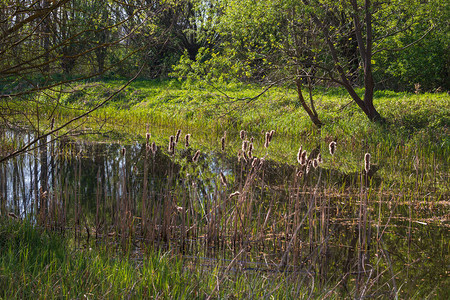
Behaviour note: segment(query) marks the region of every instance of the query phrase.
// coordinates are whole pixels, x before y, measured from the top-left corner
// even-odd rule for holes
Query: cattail
[[[181,129],[178,129],[175,137],[175,143],[178,143],[179,141],[180,136],[181,132]]]
[[[243,152],[247,151],[248,145],[248,141],[247,140],[243,140],[242,145],[242,150]]]
[[[297,172],[296,175],[296,176],[301,177],[303,176],[303,170],[302,172],[301,170]]]
[[[269,141],[270,143],[275,132],[275,130],[271,130],[269,134]]]
[[[224,151],[225,151],[225,134],[221,139],[221,150]]]
[[[313,159],[312,164],[312,165],[315,170],[318,166],[319,165],[318,162],[317,158],[315,159]]]
[[[149,140],[151,136],[149,132],[147,132],[146,135],[146,144],[149,145]]]
[[[255,157],[252,162],[252,167],[254,168],[258,165],[259,161],[258,158]]]
[[[223,185],[226,186],[227,186],[227,181],[225,175],[221,172],[220,174],[220,178]]]
[[[331,143],[330,141],[329,148],[330,154],[333,156],[335,152],[336,148],[336,143],[337,142],[333,141]]]
[[[240,149],[239,148],[237,156],[238,160],[239,163],[242,157],[242,150]]]
[[[245,161],[246,162],[247,162],[249,158],[248,157],[246,152],[244,152],[246,151],[242,152],[242,156]]]
[[[269,141],[270,133],[271,132],[266,132],[265,135],[265,140],[264,147],[267,149],[269,147],[270,139]]]
[[[251,160],[253,157],[252,149],[249,149],[247,155],[248,153],[248,156]]]
[[[189,147],[190,137],[191,135],[190,134],[186,134],[185,137],[185,148],[188,148]]]
[[[169,144],[168,149],[168,151],[171,155],[173,153],[174,149],[174,136],[170,136]]]
[[[306,165],[306,171],[305,169],[306,174],[308,174],[310,170],[312,162],[313,161],[309,160],[308,161]]]
[[[307,164],[307,154],[306,150],[303,150],[301,154],[300,160],[300,164],[304,166],[305,165]]]
[[[155,157],[157,151],[157,147],[155,142],[153,142],[151,148],[152,153]]]
[[[126,152],[126,148],[124,146],[121,151],[123,157],[124,155],[125,157]]]
[[[253,135],[250,139],[250,143],[253,143],[254,142],[254,138]]]
[[[371,155],[368,153],[366,153],[364,157],[364,163],[365,163],[364,165],[366,173],[368,173],[370,169],[370,159]]]
[[[197,151],[194,155],[192,159],[193,162],[196,163],[197,163],[200,155],[200,150],[197,150]]]
[[[265,161],[264,157],[263,159],[262,157],[260,160],[260,167],[262,167]]]
[[[320,152],[317,157],[317,162],[320,164],[324,163],[323,162],[323,160]]]
[[[302,146],[300,146],[300,147],[297,154],[297,160],[300,165],[301,163],[302,150]]]
[[[246,132],[243,130],[241,130],[240,133],[240,137],[243,141],[245,138]]]

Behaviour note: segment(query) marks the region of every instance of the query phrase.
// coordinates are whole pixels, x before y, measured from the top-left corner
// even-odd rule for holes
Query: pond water
[[[220,151],[202,153],[195,159],[196,149],[186,148],[181,140],[176,146],[173,154],[169,154],[165,145],[153,153],[150,143],[128,145],[90,143],[65,139],[50,143],[42,143],[29,152],[0,164],[0,195],[2,215],[32,219],[38,225],[73,234],[80,247],[101,241],[115,247],[131,247],[138,254],[150,248],[172,252],[211,268],[218,264],[225,265],[237,257],[235,271],[260,273],[265,276],[273,272],[285,272],[306,278],[305,283],[331,286],[344,296],[388,297],[397,294],[406,298],[424,295],[440,296],[449,292],[450,264],[450,215],[447,191],[387,188],[380,177],[366,178],[365,174],[343,174],[331,164],[323,164],[306,172],[306,167],[279,163],[266,159],[244,157],[240,159]],[[32,134],[7,131],[3,137],[19,145],[33,138]]]

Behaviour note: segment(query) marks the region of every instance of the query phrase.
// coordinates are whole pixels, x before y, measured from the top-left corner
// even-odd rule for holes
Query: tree
[[[125,41],[141,27],[150,26],[161,12],[160,8],[155,8],[141,0],[129,5],[133,7],[130,14],[124,14],[129,3],[114,1],[94,1],[62,0],[56,1],[6,0],[0,2],[0,128],[22,128],[34,131],[36,137],[28,143],[1,157],[0,162],[25,151],[37,145],[42,141],[46,142],[48,137],[58,138],[57,132],[68,125],[80,121],[112,98],[94,105],[93,109],[82,111],[71,119],[62,124],[55,124],[56,113],[61,105],[58,94],[72,92],[69,83],[96,77],[113,68],[138,51],[143,47],[129,48],[123,51]],[[123,53],[115,62],[107,64],[107,49],[114,49]],[[136,23],[130,22],[134,17],[138,17],[143,21]],[[114,95],[121,91],[123,87],[112,94]]]
[[[290,0],[253,1],[249,0],[226,0],[224,4],[224,13],[220,22],[220,30],[227,42],[224,46],[238,48],[235,59],[245,60],[257,76],[266,80],[283,77],[289,82],[293,81],[296,85],[300,102],[312,121],[320,128],[321,124],[310,92],[310,104],[306,102],[303,92],[305,86],[311,91],[311,84],[326,81],[343,87],[366,116],[373,121],[380,122],[384,120],[373,105],[375,84],[374,79],[374,57],[389,47],[386,42],[388,38],[405,32],[416,23],[428,24],[423,35],[430,31],[432,27],[430,16],[426,14],[427,9],[438,1],[427,2],[414,0],[406,1],[373,2],[369,0],[328,1]],[[365,93],[359,95],[356,88],[362,84]]]

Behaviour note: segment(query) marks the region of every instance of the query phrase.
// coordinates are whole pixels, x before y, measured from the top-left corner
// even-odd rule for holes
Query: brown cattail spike
[[[371,155],[368,153],[366,153],[364,159],[364,164],[365,172],[368,173],[370,169],[370,159]]]
[[[252,167],[254,168],[260,163],[258,159],[258,158],[255,157],[252,162]]]
[[[302,147],[301,145],[300,147],[297,154],[297,160],[300,165],[301,163],[302,148]]]
[[[193,162],[196,163],[197,163],[200,155],[200,150],[197,150],[197,151],[194,155],[192,159]]]
[[[323,163],[323,160],[320,152],[317,157],[317,160],[319,164]]]
[[[149,132],[147,132],[146,135],[146,144],[149,145],[149,140],[151,136]]]
[[[243,152],[247,151],[248,145],[248,141],[247,140],[243,140],[242,145],[242,150]]]
[[[124,147],[123,146],[121,153],[122,151],[122,156],[125,156],[126,152],[126,148]]]
[[[246,132],[243,130],[241,130],[240,133],[240,137],[243,141],[245,138]]]
[[[310,161],[309,159],[306,165],[306,171],[305,169],[306,174],[308,174],[310,170],[312,163],[311,159]]]
[[[301,154],[300,160],[300,164],[304,166],[305,165],[307,164],[307,154],[306,150],[303,150]]]
[[[221,150],[224,151],[225,151],[225,137],[224,135],[221,139]]]
[[[154,142],[153,141],[151,148],[152,154],[155,155],[156,155],[157,149],[156,143]]]
[[[318,166],[319,165],[318,162],[317,158],[313,160],[312,163],[313,168],[316,169]]]
[[[269,141],[270,143],[272,139],[275,132],[275,130],[271,130],[269,134]]]
[[[265,135],[265,140],[264,147],[267,149],[269,146],[270,141],[269,136],[270,136],[270,132],[266,132]]]
[[[185,148],[188,148],[189,147],[190,137],[191,135],[190,134],[186,134],[185,137]]]
[[[181,130],[179,129],[178,128],[175,138],[175,143],[178,143],[179,142],[180,134],[181,134]]]
[[[337,142],[333,141],[331,143],[330,141],[329,148],[330,154],[333,156],[335,152],[336,148],[336,143]]]

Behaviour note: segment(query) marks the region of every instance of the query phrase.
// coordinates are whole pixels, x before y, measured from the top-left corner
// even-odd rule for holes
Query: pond
[[[96,243],[104,243],[117,248],[132,249],[137,259],[148,249],[168,251],[207,268],[233,263],[232,272],[250,272],[264,276],[285,271],[288,277],[305,285],[327,286],[345,297],[389,297],[396,295],[406,298],[448,291],[450,268],[450,220],[448,178],[448,166],[444,160],[436,177],[445,179],[438,189],[435,183],[428,185],[387,185],[383,178],[369,172],[344,173],[338,169],[339,159],[328,154],[327,162],[319,163],[318,154],[307,153],[311,162],[305,165],[281,163],[266,158],[257,158],[248,153],[249,140],[245,149],[226,152],[221,150],[202,152],[185,145],[184,137],[170,147],[152,145],[151,141],[125,146],[113,143],[93,143],[63,139],[53,142],[43,142],[27,153],[0,164],[0,188],[1,214],[16,218],[28,218],[39,225],[72,235],[80,248]],[[2,137],[17,145],[32,139],[32,133],[5,131]],[[425,178],[417,172],[417,183]]]

